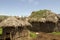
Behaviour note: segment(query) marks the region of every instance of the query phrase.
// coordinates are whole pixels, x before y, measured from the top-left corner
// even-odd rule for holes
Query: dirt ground
[[[37,37],[32,39],[33,40],[60,40],[60,35],[56,35],[45,33],[39,33]]]

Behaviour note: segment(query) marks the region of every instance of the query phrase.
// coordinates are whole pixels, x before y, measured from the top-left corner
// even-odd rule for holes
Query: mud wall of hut
[[[28,40],[28,37],[29,33],[27,29],[23,28],[20,28],[19,26],[18,30],[15,35],[15,40]]]
[[[42,23],[44,22],[34,22],[30,23],[32,24],[32,27],[28,28],[29,30],[37,32],[53,32],[56,26],[56,24],[52,22],[46,21],[48,22]]]
[[[60,17],[59,20],[57,24],[58,29],[60,32]]]
[[[27,29],[23,27],[11,28],[13,27],[7,27],[3,28],[3,34],[0,38],[2,38],[0,40],[8,40],[6,39],[11,40],[28,40],[28,37],[29,33]]]

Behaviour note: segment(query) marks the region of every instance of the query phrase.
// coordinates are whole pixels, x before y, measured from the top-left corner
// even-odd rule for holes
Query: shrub
[[[30,32],[30,37],[35,38],[38,36],[33,32]]]

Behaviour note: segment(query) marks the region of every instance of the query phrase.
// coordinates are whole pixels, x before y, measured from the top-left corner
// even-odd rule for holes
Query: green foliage
[[[60,32],[52,32],[52,34],[56,35],[60,35]]]
[[[39,18],[43,18],[47,16],[47,15],[51,13],[47,13],[47,11],[50,12],[50,10],[48,10],[44,9],[46,10],[42,10],[36,11],[31,13],[30,17]]]
[[[30,32],[30,37],[35,38],[38,36],[33,32]]]
[[[0,34],[1,36],[3,32],[3,28],[0,27]]]

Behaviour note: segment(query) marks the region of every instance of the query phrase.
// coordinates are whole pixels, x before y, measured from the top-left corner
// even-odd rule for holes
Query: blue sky
[[[34,11],[43,9],[47,9],[51,10],[56,13],[60,13],[60,0],[0,0],[0,15],[5,15],[18,16],[29,16],[33,10]]]

